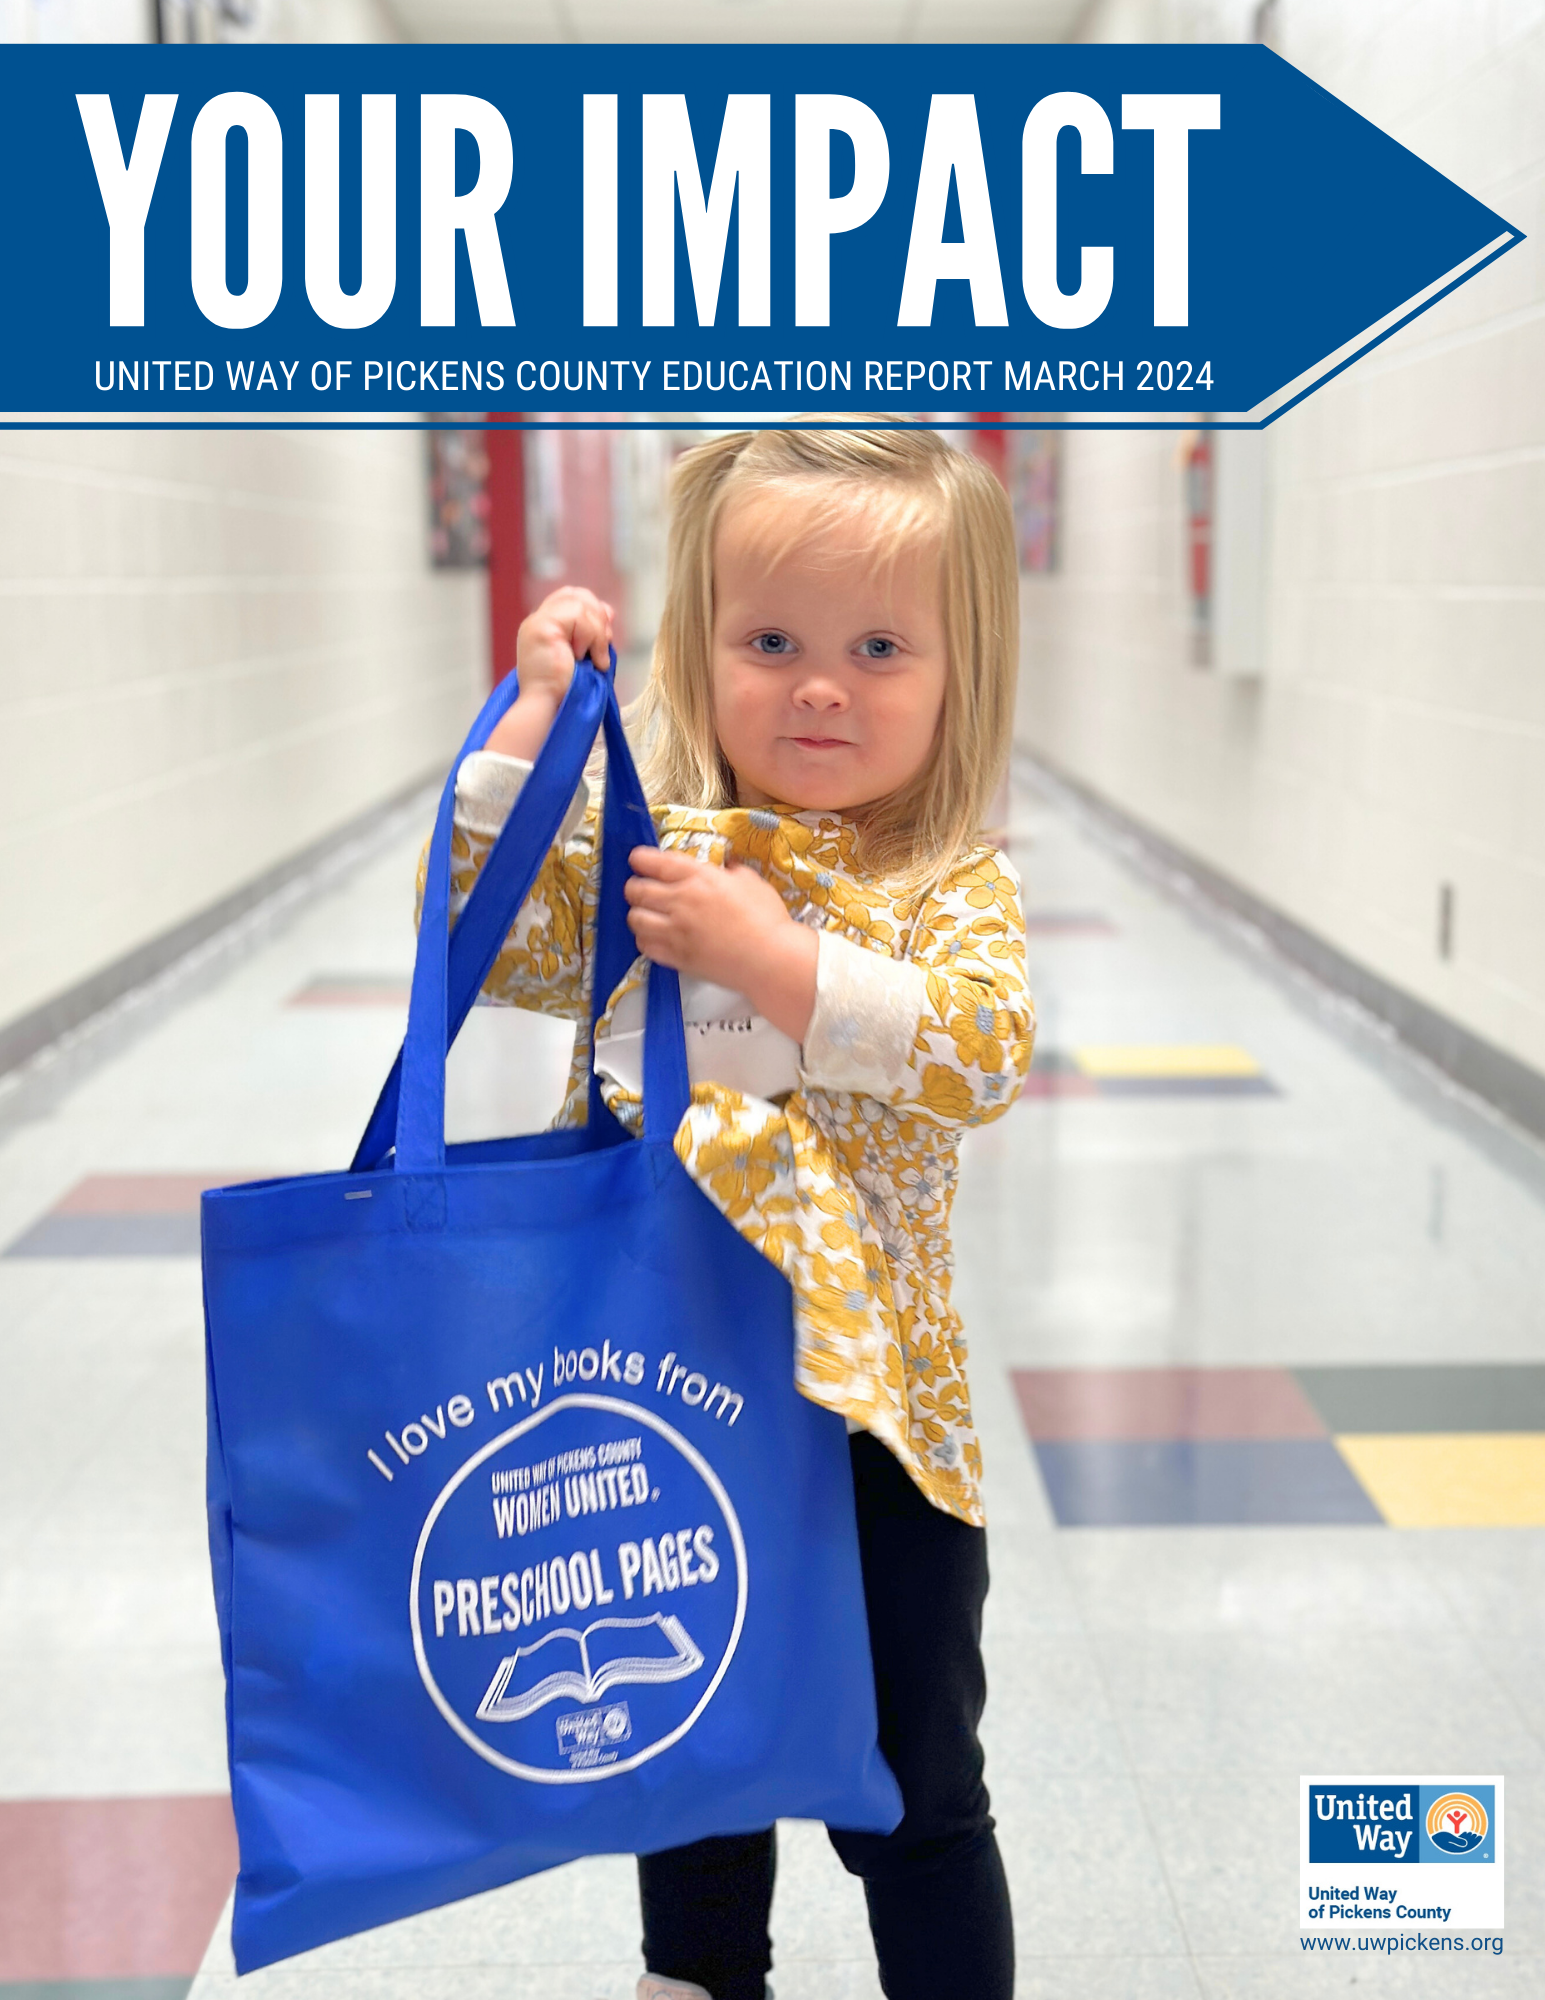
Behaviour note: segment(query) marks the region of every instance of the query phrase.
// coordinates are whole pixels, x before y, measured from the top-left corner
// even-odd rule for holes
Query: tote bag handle
[[[470,729],[446,780],[430,845],[407,1033],[352,1162],[352,1172],[377,1170],[395,1144],[395,1170],[418,1173],[444,1167],[445,1058],[553,844],[601,724],[607,743],[607,785],[602,815],[601,878],[592,969],[592,1022],[638,954],[626,921],[627,855],[632,846],[655,843],[655,830],[624,733],[613,681],[615,653],[605,674],[587,660],[579,662],[551,730],[453,932],[449,928],[449,891],[456,774],[464,757],[482,747],[517,694],[514,674],[495,689]],[[644,1057],[645,1137],[670,1138],[690,1099],[677,977],[658,965],[650,971]],[[589,1116],[609,1120],[592,1070]]]

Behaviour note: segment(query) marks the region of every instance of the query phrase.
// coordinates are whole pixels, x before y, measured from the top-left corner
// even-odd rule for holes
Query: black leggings
[[[843,1866],[863,1879],[882,1988],[889,2000],[940,2000],[940,1996],[970,1995],[972,2000],[1012,2000],[1014,1960],[1012,1917],[985,1786],[977,1728],[986,1695],[979,1636],[988,1577],[984,1533],[930,1506],[886,1448],[862,1432],[850,1438],[862,1570],[877,1696],[879,1744],[903,1792],[904,1817],[888,1836],[829,1830]],[[772,1957],[768,1926],[775,1871],[774,1831],[710,1839],[638,1859],[646,1966],[656,1975],[698,1983],[717,2000],[761,2000]]]

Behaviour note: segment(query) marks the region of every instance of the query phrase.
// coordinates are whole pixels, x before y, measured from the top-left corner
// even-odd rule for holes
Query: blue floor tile
[[[1062,1526],[1382,1524],[1379,1512],[1329,1439],[1042,1441],[1033,1446],[1055,1517]]]
[[[4,1250],[5,1258],[179,1257],[200,1254],[200,1219],[198,1214],[152,1214],[57,1213],[46,1215]]]

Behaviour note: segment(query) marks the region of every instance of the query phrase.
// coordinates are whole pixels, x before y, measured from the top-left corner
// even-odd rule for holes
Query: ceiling
[[[1068,40],[1088,0],[385,0],[406,39],[423,41],[622,42],[1031,42]]]

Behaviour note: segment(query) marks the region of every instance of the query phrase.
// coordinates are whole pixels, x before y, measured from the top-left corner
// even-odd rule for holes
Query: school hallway
[[[959,1282],[987,1466],[990,1539],[988,1774],[1017,1913],[1020,1995],[1055,2000],[1264,2000],[1325,1992],[1536,1994],[1545,1986],[1545,1874],[1538,1821],[1545,1748],[1545,1155],[1111,838],[1020,770],[1010,844],[1025,881],[1039,1035],[1030,1088],[1010,1113],[971,1140],[956,1214]],[[88,1034],[15,1077],[0,1104],[0,1995],[5,2000],[221,2000],[236,1990],[225,1932],[236,1851],[227,1807],[222,1688],[203,1522],[204,1389],[196,1198],[204,1184],[343,1167],[402,1033],[421,800],[322,880],[300,885]],[[1508,1853],[1506,1954],[1451,1964],[1302,1953],[1296,1916],[1300,1773],[1503,1772],[1516,1821]],[[625,2000],[640,1969],[632,1862],[591,1860],[288,1961],[242,1982],[249,2000]],[[777,2000],[877,2000],[861,1894],[812,1825],[785,1829],[774,1918]],[[537,1123],[558,1095],[564,1033],[527,1017],[480,1009],[452,1069],[453,1137]]]

